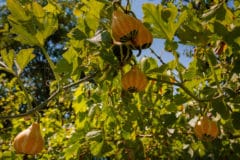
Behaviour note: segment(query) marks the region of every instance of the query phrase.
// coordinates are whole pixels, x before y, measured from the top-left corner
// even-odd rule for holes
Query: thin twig
[[[162,64],[166,64],[165,63],[160,56],[158,56],[156,52],[151,48],[149,48],[152,54],[154,54],[157,58]]]

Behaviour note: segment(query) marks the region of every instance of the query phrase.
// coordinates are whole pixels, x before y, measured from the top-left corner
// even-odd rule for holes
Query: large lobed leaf
[[[147,3],[142,6],[142,7],[144,15],[144,22],[151,24],[153,35],[154,33],[154,37],[158,38],[162,38],[166,39],[170,41],[172,40],[174,36],[176,31],[180,26],[187,18],[187,12],[185,11],[181,12],[183,13],[178,13],[178,10],[176,6],[171,3],[169,3],[167,7],[165,7],[161,5],[156,5],[149,3]]]

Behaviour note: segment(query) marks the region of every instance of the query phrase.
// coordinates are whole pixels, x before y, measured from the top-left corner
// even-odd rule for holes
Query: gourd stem
[[[37,111],[35,112],[36,118],[37,123],[40,123],[40,120],[41,116],[39,112]]]
[[[137,18],[136,17],[135,13],[130,10],[125,9],[121,4],[122,3],[118,1],[114,1],[116,2],[113,2],[113,7],[115,11],[118,7],[125,13],[128,14],[130,13],[133,17]],[[129,0],[128,0],[127,5],[128,7],[130,3]]]

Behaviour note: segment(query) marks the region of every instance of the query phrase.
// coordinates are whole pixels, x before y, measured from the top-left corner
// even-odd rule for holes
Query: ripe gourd
[[[150,47],[152,43],[153,39],[153,37],[150,31],[140,22],[141,24],[140,26],[139,24],[138,33],[134,39],[133,38],[132,43],[131,47],[134,49],[145,49]]]
[[[135,18],[118,10],[114,10],[116,11],[113,11],[112,20],[112,35],[115,41],[119,42],[123,42],[124,43],[130,41],[134,38],[136,37],[138,30],[139,25],[139,21]]]
[[[30,154],[32,155],[37,154],[41,152],[44,146],[44,140],[41,134],[40,127],[39,123],[34,122],[30,127],[24,130],[17,135],[14,140],[13,145],[17,153]]]
[[[130,92],[138,92],[143,91],[146,87],[148,83],[147,77],[145,75],[137,66],[133,66],[131,70],[125,74],[123,75],[122,80],[121,79],[123,89],[126,90]]]
[[[208,118],[209,117],[204,116],[202,117],[201,117],[199,121],[196,124],[194,128],[195,135],[200,139],[202,140],[209,141],[210,141],[216,138],[217,137],[219,132],[218,129],[216,122],[213,121]]]

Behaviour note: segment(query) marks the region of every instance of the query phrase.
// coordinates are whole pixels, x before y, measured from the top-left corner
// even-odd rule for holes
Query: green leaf
[[[80,64],[79,61],[78,52],[72,47],[70,47],[63,55],[63,59],[65,60],[62,60],[67,62],[62,62],[60,63],[65,63],[65,65],[70,65],[66,68],[63,70],[66,70],[68,68],[69,70],[71,66],[71,70],[68,71],[72,74],[74,74],[74,73],[79,71]],[[60,65],[60,67],[59,70],[61,67]]]
[[[83,0],[79,3],[78,3],[74,11],[74,13],[76,16],[80,16],[84,18],[78,18],[78,28],[83,31],[84,30],[85,30],[85,34],[86,32],[89,36],[93,36],[93,35],[97,30],[99,26],[100,20],[100,15],[102,10],[104,6],[104,3],[100,2],[97,0]],[[93,8],[95,9],[92,9]]]
[[[230,115],[227,105],[226,107],[227,104],[224,103],[221,99],[217,99],[217,100],[212,101],[212,106],[215,112],[219,113],[223,119],[228,119]]]
[[[67,160],[69,160],[75,155],[76,157],[79,147],[80,147],[79,143],[73,143],[75,144],[71,144],[70,147],[69,145],[65,151],[65,154],[64,155]]]
[[[165,22],[161,19],[161,11],[163,8],[163,6],[159,5],[155,6],[155,5],[151,3],[147,3],[142,6],[142,7],[144,15],[144,22],[146,22],[150,24],[153,24],[153,33],[155,37],[164,38],[172,39],[170,38],[172,38],[168,33],[165,27],[166,26],[163,26]]]
[[[35,49],[31,48],[28,48],[30,49],[24,49],[20,50],[18,54],[16,56],[16,62],[19,68],[18,67],[19,71],[18,69],[18,74],[20,74],[31,60],[35,57],[35,54],[33,54],[33,50]]]
[[[213,66],[213,67],[218,64],[217,59],[217,58],[214,54],[213,52],[209,52],[205,54],[209,54],[208,55],[207,57],[208,57],[210,61]]]
[[[151,57],[143,57],[140,61],[141,71],[142,69],[144,73],[148,74],[149,72],[150,71],[157,68],[158,66],[156,59],[155,59]]]
[[[45,14],[43,13],[45,13],[41,5],[36,2],[33,2],[32,5],[33,10],[33,14],[38,18],[43,18]]]
[[[201,91],[201,95],[202,93],[203,97],[207,98],[211,98],[217,93],[217,89],[213,87],[209,87],[208,86],[204,87]]]
[[[46,12],[51,13],[54,15],[56,15],[60,13],[61,13],[61,8],[57,2],[53,1],[48,1],[47,5],[43,8]]]
[[[13,18],[20,21],[26,21],[30,20],[31,16],[27,15],[24,9],[21,5],[18,0],[7,0],[7,6],[10,11]]]
[[[240,118],[240,112],[233,112],[231,117],[232,119],[233,127],[238,130],[240,130],[240,124],[239,126]]]
[[[104,141],[100,142],[93,141],[90,146],[91,153],[95,156],[101,156],[102,154],[102,150],[104,147]]]
[[[214,27],[214,32],[221,37],[229,36],[229,30],[228,32],[227,27],[225,27],[222,23],[215,21],[213,25]]]
[[[155,37],[160,38],[164,38],[170,41],[172,40],[174,36],[176,31],[185,20],[186,20],[187,16],[187,12],[185,11],[184,11],[181,13],[179,13],[177,8],[174,4],[170,3],[168,4],[167,8],[161,5],[156,5],[149,3],[147,3],[142,6],[142,7],[144,15],[144,22],[146,22],[153,25],[153,33]],[[165,17],[165,19],[163,18],[161,17]]]
[[[63,73],[70,74],[72,70],[72,64],[69,64],[67,60],[65,59],[60,59],[56,65],[55,71],[61,73]]]
[[[12,27],[11,32],[12,33],[17,35],[18,36],[14,39],[22,43],[23,44],[27,44],[31,46],[37,45],[38,47],[40,43],[39,42],[37,38],[25,28],[22,24],[18,24],[13,22],[10,19],[10,23]]]
[[[176,104],[172,103],[166,106],[166,110],[170,112],[176,112],[178,110],[178,106]]]
[[[94,0],[91,0],[86,3],[88,6],[88,12],[87,10],[86,20],[89,27],[94,31],[96,31],[98,26],[99,26],[100,13],[104,6],[104,3],[102,3],[98,1]],[[92,9],[93,8],[95,9]]]
[[[104,156],[108,154],[110,151],[110,154],[113,149],[114,148],[105,141],[104,142],[104,146],[102,150],[102,155]]]
[[[75,113],[84,112],[88,111],[87,110],[87,101],[82,95],[84,92],[84,86],[82,85],[80,85],[76,90],[74,94],[74,100],[72,106],[75,111]]]
[[[71,35],[74,39],[79,40],[87,39],[86,38],[86,34],[77,28],[76,28],[71,31]]]
[[[161,119],[163,120],[163,125],[167,127],[172,125],[176,122],[177,118],[176,119],[175,113],[171,113],[173,114],[166,114],[162,115]]]
[[[8,69],[12,70],[13,68],[12,69],[13,66],[15,54],[14,55],[14,50],[10,50],[7,54],[7,50],[5,48],[4,50],[0,50],[0,53],[2,54],[0,54],[2,58],[4,63],[7,65]]]
[[[37,19],[41,19],[38,21],[41,21],[43,18],[43,23],[40,26],[42,25],[44,27],[39,27],[38,31],[37,29],[36,37],[40,43],[42,47],[44,44],[46,39],[55,32],[58,28],[58,21],[56,16],[52,14],[46,14],[44,17],[44,18],[41,17]]]
[[[215,21],[215,19],[222,23],[223,24],[231,24],[234,18],[234,16],[231,10],[227,7],[225,3],[221,3],[217,5],[214,5],[216,6],[210,8],[207,12],[203,14],[202,18],[205,20],[209,20],[214,19]]]

